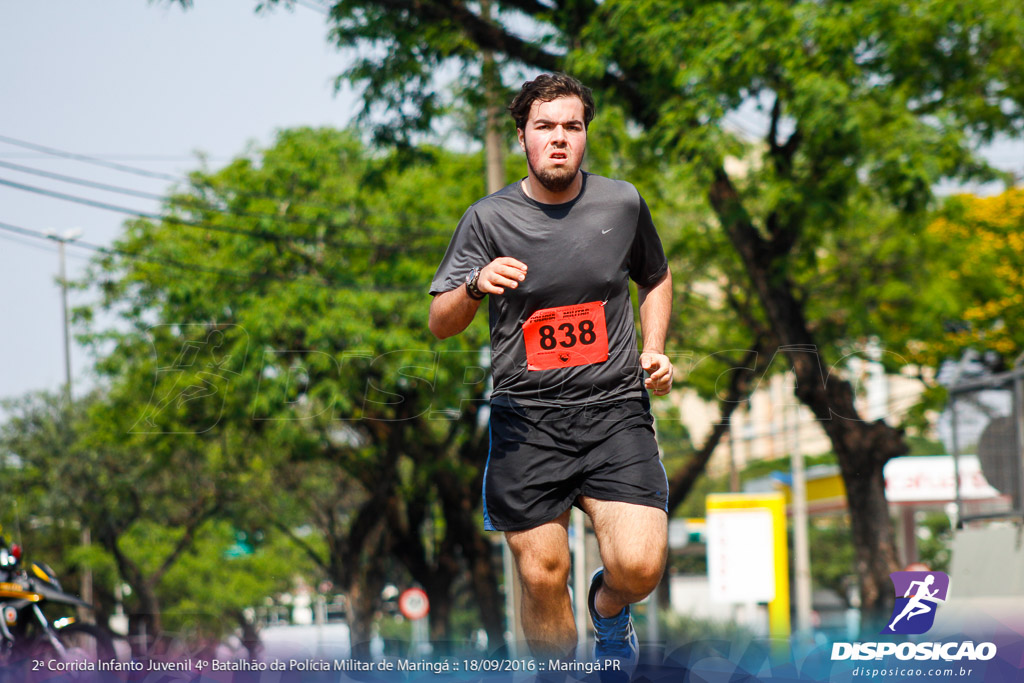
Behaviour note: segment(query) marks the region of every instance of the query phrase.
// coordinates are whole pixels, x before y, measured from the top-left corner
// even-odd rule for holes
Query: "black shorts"
[[[490,450],[483,483],[484,528],[494,531],[514,531],[530,529],[558,518],[582,495],[602,500],[639,504],[667,510],[668,483],[656,442],[648,397],[644,396],[616,402],[561,408],[492,405],[490,416]]]

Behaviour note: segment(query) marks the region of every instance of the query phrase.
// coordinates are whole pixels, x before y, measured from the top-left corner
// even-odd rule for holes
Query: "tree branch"
[[[668,510],[670,515],[686,498],[698,478],[704,473],[707,464],[723,436],[729,429],[731,415],[742,402],[748,398],[754,387],[752,379],[766,368],[777,347],[773,344],[767,347],[763,340],[759,339],[752,349],[748,350],[739,366],[734,367],[728,394],[719,401],[720,419],[714,426],[711,433],[703,445],[677,474],[670,480],[669,489]]]
[[[772,107],[770,118],[770,123],[768,135],[768,142],[773,158],[781,148],[778,144],[777,140],[778,136],[778,127],[781,116],[781,97],[777,95]]]
[[[711,205],[747,269],[750,270],[751,264],[756,264],[761,268],[770,267],[771,255],[768,243],[758,232],[744,206],[737,189],[723,167],[719,166],[713,170],[713,179],[708,195]]]
[[[802,138],[799,127],[793,133],[785,143],[780,144],[778,139],[779,133],[779,126],[783,115],[782,100],[781,95],[776,95],[770,117],[770,125],[767,139],[769,147],[769,152],[774,164],[776,172],[780,177],[789,178],[792,172],[792,162]]]
[[[469,38],[479,46],[485,46],[528,64],[551,71],[557,71],[563,68],[564,58],[548,52],[502,29],[497,25],[484,19],[468,8],[464,2],[437,2],[418,0],[376,0],[378,6],[390,12],[406,11],[420,22],[439,23],[445,21],[450,21],[461,27]]]
[[[533,0],[501,0],[500,4],[507,7],[513,8],[531,16],[536,17],[545,13],[550,13],[553,9]]]
[[[150,578],[151,583],[155,586],[173,565],[183,551],[189,547],[194,541],[196,532],[201,525],[219,511],[221,505],[213,504],[208,509],[200,511],[187,525],[184,533],[173,549]]]
[[[325,573],[329,573],[329,569],[328,565],[320,556],[310,544],[296,534],[286,525],[274,519],[273,525],[282,532],[308,556],[313,561],[315,565],[321,568]]]

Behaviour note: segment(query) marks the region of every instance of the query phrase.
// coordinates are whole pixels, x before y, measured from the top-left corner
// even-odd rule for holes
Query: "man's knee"
[[[665,565],[665,559],[663,555],[658,553],[650,555],[632,555],[616,558],[612,561],[605,564],[605,569],[607,576],[606,581],[612,589],[629,597],[631,602],[641,600],[656,589],[661,579]]]
[[[517,565],[519,574],[524,590],[534,596],[543,596],[561,592],[566,590],[571,566],[567,552],[564,557],[560,555],[541,555],[528,553],[517,556]]]

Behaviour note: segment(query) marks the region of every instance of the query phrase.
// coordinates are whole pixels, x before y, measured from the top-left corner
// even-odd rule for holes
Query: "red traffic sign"
[[[410,620],[418,620],[424,618],[429,612],[429,601],[427,595],[422,589],[416,588],[410,588],[401,593],[398,602],[399,609],[403,616]]]

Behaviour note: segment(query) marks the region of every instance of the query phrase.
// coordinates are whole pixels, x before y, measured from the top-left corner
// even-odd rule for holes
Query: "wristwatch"
[[[482,292],[478,287],[479,276],[481,271],[480,268],[474,268],[468,276],[466,282],[466,290],[469,297],[475,300],[482,300],[486,295],[486,293]]]

